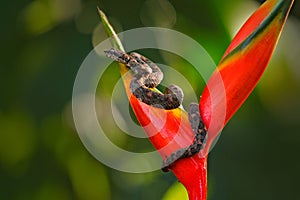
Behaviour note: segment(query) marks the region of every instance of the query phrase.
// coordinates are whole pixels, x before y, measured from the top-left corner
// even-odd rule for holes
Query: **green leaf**
[[[167,191],[162,199],[163,200],[187,200],[189,199],[188,196],[187,192],[185,188],[181,183],[177,182],[175,182]]]

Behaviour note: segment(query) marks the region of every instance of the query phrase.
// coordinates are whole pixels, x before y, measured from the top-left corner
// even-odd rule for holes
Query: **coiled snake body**
[[[175,85],[171,85],[167,87],[165,93],[159,93],[152,90],[149,88],[155,88],[160,83],[163,78],[163,74],[159,67],[147,58],[137,53],[131,53],[130,55],[122,51],[117,50],[112,48],[112,49],[105,51],[106,56],[118,62],[125,64],[128,68],[132,70],[134,74],[132,80],[130,84],[130,89],[134,96],[141,101],[147,104],[155,107],[164,109],[169,110],[177,108],[180,106],[183,100],[183,92],[181,88]],[[190,146],[178,150],[174,152],[168,157],[164,160],[162,168],[163,171],[168,171],[169,166],[179,159],[189,157],[199,152],[203,147],[205,143],[207,135],[207,132],[205,127],[200,116],[198,104],[191,102],[188,115],[190,124],[195,135],[193,142]]]

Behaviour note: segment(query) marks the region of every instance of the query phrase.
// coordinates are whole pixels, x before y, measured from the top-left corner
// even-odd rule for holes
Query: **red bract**
[[[207,127],[217,120],[224,124],[222,124],[218,127],[222,128],[234,114],[253,90],[266,67],[274,50],[287,17],[294,0],[268,0],[250,17],[237,34],[227,49],[216,70],[209,80],[206,87],[203,92],[199,107],[201,115]],[[209,139],[207,147],[208,148],[220,130],[215,130],[209,133]],[[226,99],[226,105],[223,104],[224,100],[218,93],[221,89],[225,89]],[[223,113],[219,113],[225,105],[226,111],[225,118],[221,118]],[[220,84],[220,76],[222,82]],[[213,115],[213,121],[211,120]]]
[[[189,158],[179,160],[172,165],[171,169],[178,179],[186,187],[190,200],[205,200],[207,189],[207,172],[206,168],[207,158],[207,153],[213,141],[225,125],[249,95],[257,83],[266,67],[275,47],[293,2],[293,0],[268,0],[251,16],[238,33],[226,51],[218,67],[209,80],[203,92],[199,107],[204,123],[208,129],[208,140],[204,149],[198,154]],[[132,77],[125,66],[121,66],[121,72],[123,75],[124,84],[132,106],[137,118],[154,146],[159,152],[164,159],[173,152],[192,143],[194,136],[189,123],[186,111],[179,108],[172,110],[165,110],[152,107],[137,100],[130,92],[129,85]]]

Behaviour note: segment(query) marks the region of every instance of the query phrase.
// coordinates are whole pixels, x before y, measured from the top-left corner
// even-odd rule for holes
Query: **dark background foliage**
[[[2,2],[0,19],[1,23],[0,114],[0,199],[58,199],[62,200],[73,199],[162,199],[166,191],[176,180],[172,173],[165,174],[160,171],[144,174],[129,174],[110,169],[93,158],[83,146],[74,128],[71,110],[71,100],[73,83],[77,72],[83,60],[95,45],[106,38],[96,10],[97,5],[105,11],[118,32],[134,28],[148,26],[160,26],[174,29],[189,35],[203,45],[217,63],[232,39],[232,34],[259,4],[252,0],[230,0],[190,1],[172,0],[168,1],[150,0],[146,1],[136,0],[132,1],[58,0],[22,0],[17,2],[11,1]],[[298,153],[300,149],[299,123],[300,119],[300,67],[299,62],[300,6],[297,0],[283,33],[278,47],[265,74],[250,97],[225,128],[219,141],[209,156],[209,200],[272,199],[295,199],[299,197],[300,161]],[[152,150],[151,145],[146,140],[141,143],[123,135],[115,141],[124,149]],[[117,69],[111,68],[103,82],[117,80],[120,76]],[[106,84],[99,94],[109,99],[114,84]],[[191,83],[200,96],[203,86],[191,76]],[[175,68],[187,76],[192,75],[192,69],[176,65]],[[121,131],[110,121],[106,121],[109,130],[122,135]],[[165,63],[171,65],[172,61]]]

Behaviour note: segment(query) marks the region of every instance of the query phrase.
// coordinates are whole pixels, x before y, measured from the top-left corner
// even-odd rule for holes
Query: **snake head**
[[[113,48],[109,49],[111,50],[105,50],[104,52],[106,56],[114,60],[123,64],[126,64],[127,65],[130,60],[131,59],[129,55],[122,51],[117,50]]]

